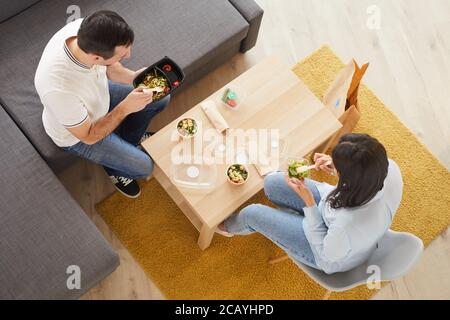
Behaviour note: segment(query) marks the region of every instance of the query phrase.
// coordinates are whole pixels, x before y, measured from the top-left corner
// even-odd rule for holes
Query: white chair
[[[347,272],[337,273],[329,275],[319,270],[312,268],[297,261],[293,260],[298,266],[301,269],[320,285],[328,290],[324,298],[327,300],[332,292],[340,292],[345,291],[366,283],[373,272],[372,266],[377,266],[380,273],[379,278],[379,282],[395,280],[407,273],[417,261],[423,251],[423,243],[421,239],[410,233],[398,232],[388,230],[378,243],[378,246],[367,262]],[[287,256],[269,260],[269,263],[273,264],[286,259],[290,257]]]

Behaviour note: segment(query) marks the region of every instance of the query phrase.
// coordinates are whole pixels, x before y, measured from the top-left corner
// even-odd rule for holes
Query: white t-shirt
[[[90,117],[94,122],[108,113],[110,100],[106,67],[97,65],[90,68],[77,60],[71,53],[67,47],[66,40],[77,35],[82,18],[68,24],[54,35],[46,46],[37,69],[35,77],[35,86],[44,107],[42,118],[45,130],[58,147],[70,147],[81,141],[70,133],[66,128],[76,127],[84,123]]]

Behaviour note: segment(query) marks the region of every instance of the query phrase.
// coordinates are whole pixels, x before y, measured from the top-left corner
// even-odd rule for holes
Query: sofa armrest
[[[264,11],[254,0],[229,0],[229,1],[247,21],[249,24],[249,30],[246,38],[242,42],[240,50],[243,54],[255,46],[257,40],[260,27]]]

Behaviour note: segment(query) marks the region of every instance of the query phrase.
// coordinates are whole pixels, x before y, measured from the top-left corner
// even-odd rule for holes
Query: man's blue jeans
[[[94,145],[87,145],[82,142],[70,147],[63,148],[65,151],[94,162],[103,166],[108,175],[121,176],[132,179],[141,179],[149,176],[153,170],[153,162],[149,155],[137,147],[142,137],[146,131],[152,118],[164,109],[168,104],[170,100],[170,95],[163,99],[145,107],[142,111],[129,115],[119,126],[114,132]],[[133,86],[109,82],[110,104],[109,111],[113,110],[133,90]]]
[[[305,205],[303,201],[286,183],[284,173],[279,172],[266,176],[264,183],[264,187],[265,193],[269,200],[280,207],[277,209],[259,204],[253,204],[244,208],[237,214],[235,214],[225,220],[225,230],[233,234],[242,235],[246,235],[257,232],[265,236],[285,251],[293,259],[307,265],[317,269],[314,256],[303,229],[303,209]],[[312,192],[316,203],[320,203],[321,197],[314,180],[305,179],[306,184]]]

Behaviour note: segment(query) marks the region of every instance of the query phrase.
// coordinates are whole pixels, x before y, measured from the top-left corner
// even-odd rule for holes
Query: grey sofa
[[[77,5],[81,11],[81,15],[85,16],[99,9],[108,9],[116,11],[124,17],[136,31],[136,39],[131,59],[124,64],[135,69],[150,65],[167,54],[182,67],[186,74],[185,86],[198,79],[239,52],[244,52],[251,48],[255,43],[262,15],[262,11],[253,0],[137,0],[130,1],[118,0],[17,0],[5,3],[0,9],[3,15],[7,14],[12,15],[20,3],[25,7],[31,4],[31,7],[0,24],[0,53],[2,69],[0,73],[0,102],[53,170],[58,173],[72,163],[75,158],[63,152],[54,145],[44,132],[41,122],[42,107],[33,84],[34,74],[45,45],[54,33],[62,27],[70,16],[66,9],[71,5]]]
[[[0,107],[0,173],[2,184],[0,195],[1,208],[0,215],[0,299],[50,299],[77,298],[115,269],[119,263],[118,257],[90,220],[68,193],[44,161],[4,110]],[[70,290],[65,283],[71,274],[66,274],[67,268],[73,265],[79,266],[81,274],[81,289]]]
[[[42,107],[34,88],[34,74],[44,47],[53,34],[63,26],[72,13],[69,6],[75,5],[80,8],[82,17],[100,9],[116,10],[134,27],[136,34],[133,56],[125,65],[135,69],[148,65],[166,55],[175,60],[185,71],[186,79],[180,91],[238,53],[247,51],[255,45],[263,12],[253,0],[20,0],[11,1],[0,0],[0,146],[0,176],[2,183],[0,196],[0,299],[58,299],[77,298],[114,270],[119,262],[118,257],[96,229],[94,225],[60,183],[55,175],[71,165],[76,159],[57,148],[44,132],[41,121]],[[69,265],[78,265],[81,271],[81,290],[69,290],[65,283],[69,276],[66,271]]]

